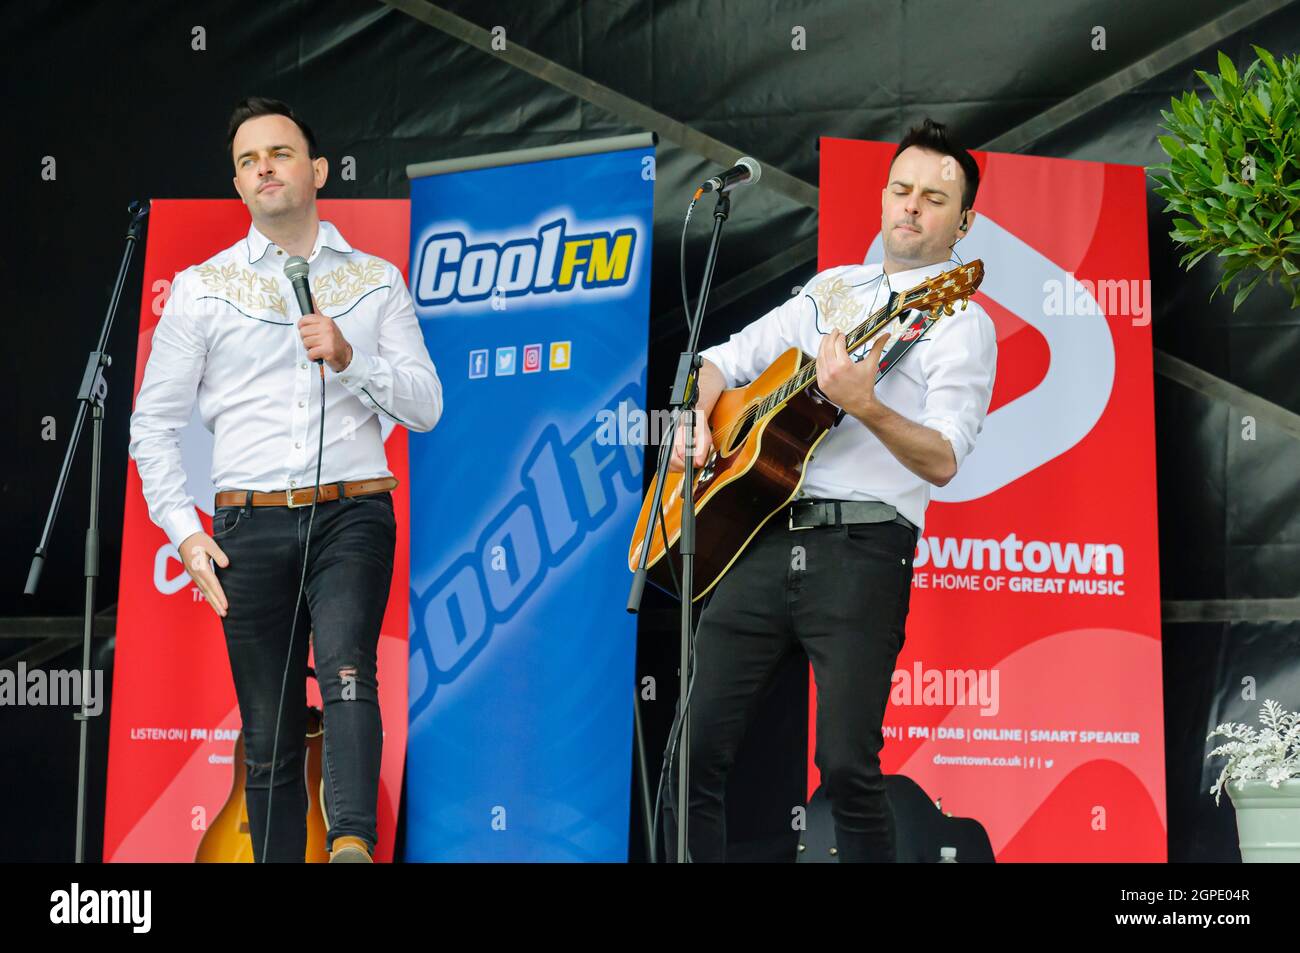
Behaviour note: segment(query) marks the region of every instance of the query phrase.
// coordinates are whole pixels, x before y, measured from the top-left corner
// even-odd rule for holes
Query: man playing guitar
[[[796,500],[764,525],[717,584],[698,624],[691,705],[689,854],[694,861],[723,861],[726,843],[724,798],[727,776],[758,698],[786,654],[801,646],[813,668],[818,700],[815,761],[834,816],[840,861],[894,861],[895,839],[878,756],[883,744],[882,725],[894,665],[904,641],[915,549],[932,485],[946,486],[972,449],[989,407],[996,367],[996,331],[987,313],[972,301],[962,313],[935,323],[876,386],[876,375],[884,347],[915,317],[906,311],[859,349],[857,361],[847,352],[845,334],[899,293],[945,270],[954,245],[972,226],[980,171],[971,155],[951,138],[943,125],[928,120],[905,135],[894,156],[882,197],[883,265],[836,267],[817,274],[803,292],[745,327],[727,342],[702,351],[693,464],[704,467],[714,447],[707,419],[723,390],[752,381],[791,346],[817,356],[817,389],[846,413],[810,456]],[[679,429],[669,469],[683,469],[684,433]],[[675,849],[674,795],[669,797],[668,845]]]

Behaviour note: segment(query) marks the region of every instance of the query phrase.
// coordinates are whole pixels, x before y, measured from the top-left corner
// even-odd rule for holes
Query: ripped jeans
[[[374,850],[382,739],[376,672],[377,645],[392,580],[396,525],[391,493],[385,492],[318,503],[311,533],[303,602],[298,612],[276,748],[276,705],[281,693],[311,508],[228,506],[215,510],[213,538],[229,558],[229,567],[215,569],[230,608],[223,624],[241,718],[246,761],[246,796],[254,856],[260,863],[266,830],[273,750],[276,764],[266,860],[301,863],[305,858],[307,797],[305,782],[306,683],[309,641],[313,642],[315,669],[324,704],[323,783],[328,820],[327,850],[338,836],[356,835]]]

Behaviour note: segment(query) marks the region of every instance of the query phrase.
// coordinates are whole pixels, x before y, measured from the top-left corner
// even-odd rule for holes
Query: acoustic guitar
[[[803,481],[807,459],[843,413],[816,388],[816,360],[793,347],[782,354],[752,383],[723,391],[708,418],[714,446],[704,465],[695,471],[691,497],[696,517],[695,594],[692,601],[700,600],[712,590],[761,528],[795,498]],[[954,303],[960,301],[962,310],[983,280],[983,261],[976,260],[922,282],[905,293],[898,294],[846,335],[846,349],[851,353],[906,310],[928,312],[931,322],[954,313]],[[647,578],[666,592],[675,593],[672,571],[681,564],[678,548],[683,500],[682,472],[666,475],[662,520],[647,530],[657,491],[653,484],[646,494],[629,548],[628,567],[635,572],[648,539]]]
[[[234,776],[231,791],[223,807],[213,820],[201,839],[195,858],[195,863],[253,863],[254,853],[247,812],[245,751],[242,730],[236,738],[234,753]],[[309,863],[327,863],[330,858],[325,846],[328,820],[324,807],[322,760],[323,724],[320,709],[308,706],[307,711],[307,727],[304,742],[304,769],[308,794],[307,841],[304,860]],[[282,788],[278,796],[285,796]]]

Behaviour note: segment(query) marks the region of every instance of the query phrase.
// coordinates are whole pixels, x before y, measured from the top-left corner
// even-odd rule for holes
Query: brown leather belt
[[[357,481],[323,484],[319,487],[319,497],[316,497],[316,486],[311,487],[270,491],[229,490],[218,492],[215,496],[215,506],[286,506],[290,508],[310,506],[314,498],[323,503],[339,499],[341,486],[343,496],[352,497],[389,491],[399,485],[395,477],[384,477]]]

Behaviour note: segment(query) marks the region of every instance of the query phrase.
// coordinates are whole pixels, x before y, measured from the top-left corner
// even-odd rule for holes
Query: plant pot
[[[1226,784],[1236,813],[1242,862],[1300,862],[1300,779],[1293,778],[1282,782],[1275,788],[1267,781],[1237,781]]]

